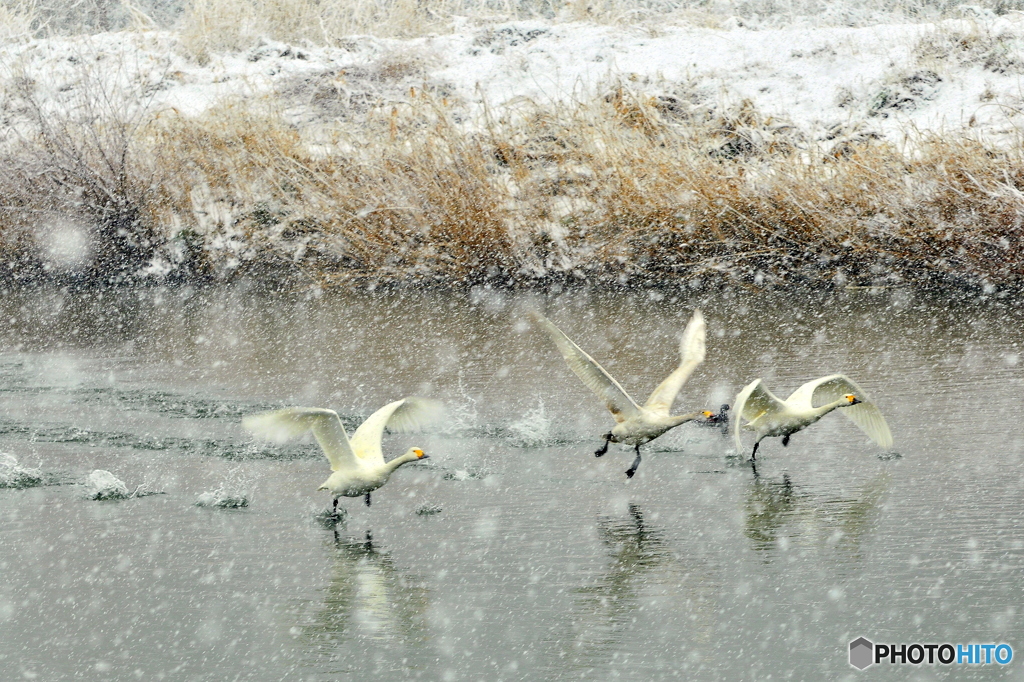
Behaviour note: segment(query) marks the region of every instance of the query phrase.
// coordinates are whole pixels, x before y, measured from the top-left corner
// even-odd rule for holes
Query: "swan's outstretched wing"
[[[408,431],[415,430],[435,421],[440,417],[443,411],[442,405],[437,401],[414,397],[410,397],[387,404],[376,411],[357,428],[351,440],[351,447],[356,456],[370,464],[382,465],[384,461],[381,445],[381,441],[385,427],[398,431]]]
[[[530,312],[533,318],[550,337],[563,356],[569,366],[586,385],[605,401],[606,406],[618,422],[622,422],[638,414],[640,409],[614,378],[548,319],[536,312]]]
[[[705,359],[705,334],[706,328],[703,316],[698,308],[684,330],[680,344],[680,351],[681,361],[679,366],[654,390],[643,407],[667,415],[677,395],[693,371]]]
[[[860,403],[839,410],[852,421],[880,447],[887,448],[893,446],[893,440],[885,419],[878,408],[870,400],[866,392],[851,379],[841,374],[835,374],[811,381],[798,388],[789,399],[790,403],[804,409],[808,409],[838,400],[849,394],[856,396]]]
[[[732,430],[737,452],[741,452],[743,447],[740,436],[741,417],[749,422],[768,412],[776,412],[785,408],[784,403],[764,386],[762,381],[758,379],[744,387],[737,396],[734,402],[732,410]]]
[[[246,416],[242,422],[244,427],[256,435],[278,442],[283,442],[311,430],[330,463],[332,471],[336,471],[357,467],[355,456],[343,426],[336,412],[328,409],[296,407]]]

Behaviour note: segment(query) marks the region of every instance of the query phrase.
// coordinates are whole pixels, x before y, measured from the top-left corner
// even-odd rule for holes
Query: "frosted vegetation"
[[[187,4],[15,2],[0,3],[0,91],[6,132],[0,143],[0,248],[9,278],[129,282],[229,281],[244,278],[322,287],[349,283],[524,284],[576,281],[648,285],[717,281],[800,282],[833,286],[933,283],[995,287],[1018,287],[1024,268],[1020,231],[1024,177],[1019,130],[1024,47],[1020,2],[738,2],[395,2],[200,0]]]

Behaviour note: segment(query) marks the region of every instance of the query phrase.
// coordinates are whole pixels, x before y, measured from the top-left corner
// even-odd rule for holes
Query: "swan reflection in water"
[[[630,669],[630,657],[679,656],[688,646],[697,649],[712,641],[714,630],[715,597],[720,587],[709,577],[714,571],[704,561],[691,555],[677,553],[664,538],[663,533],[649,522],[638,505],[630,503],[626,518],[601,517],[596,530],[611,559],[607,568],[588,584],[575,590],[577,596],[570,623],[571,634],[562,638],[559,670],[564,670],[565,664],[585,677],[592,675],[602,676],[612,668]],[[637,635],[634,625],[640,617],[664,621],[662,631],[672,642],[645,642],[632,646],[625,644]]]
[[[744,503],[744,532],[753,549],[764,552],[762,561],[770,564],[776,551],[788,549],[796,541],[801,549],[835,547],[853,561],[862,558],[862,547],[878,516],[882,503],[891,483],[891,477],[884,470],[857,488],[852,494],[832,494],[814,493],[794,485],[787,473],[779,482],[756,477],[750,481]]]
[[[429,604],[429,593],[422,581],[396,567],[391,555],[375,547],[370,530],[363,539],[346,537],[335,527],[333,535],[333,569],[329,584],[325,588],[322,602],[300,628],[308,649],[316,658],[345,663],[345,669],[357,669],[383,673],[390,671],[404,659],[412,659],[424,651],[428,636],[425,614]]]

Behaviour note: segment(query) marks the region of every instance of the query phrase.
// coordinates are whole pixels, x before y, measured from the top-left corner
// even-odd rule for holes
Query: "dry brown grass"
[[[232,239],[260,256],[248,259],[248,265],[289,264],[316,281],[346,275],[379,276],[386,280],[423,279],[465,283],[499,276],[510,269],[510,247],[505,212],[487,167],[490,150],[457,131],[428,101],[420,115],[399,121],[399,114],[363,121],[363,130],[335,131],[335,155],[313,156],[300,134],[272,112],[254,113],[252,105],[220,108],[199,121],[170,118],[160,124],[152,144],[171,152],[161,159],[165,169],[159,222],[179,222],[194,234],[216,234],[221,243]],[[212,223],[196,214],[220,215],[226,219]],[[212,203],[228,210],[205,210]],[[196,197],[197,185],[205,189]]]
[[[151,178],[144,191],[125,191],[140,238],[130,243],[150,243],[165,267],[182,276],[222,279],[287,275],[323,286],[362,281],[462,286],[475,283],[534,284],[560,280],[659,285],[707,280],[892,285],[941,281],[1018,287],[1024,280],[1024,161],[1019,147],[995,150],[964,137],[923,137],[903,149],[854,131],[834,131],[829,140],[809,140],[783,122],[767,119],[746,103],[727,110],[685,93],[656,97],[617,84],[595,102],[569,107],[521,106],[468,131],[455,124],[452,105],[415,91],[402,103],[380,103],[361,116],[313,129],[294,128],[273,102],[224,105],[195,120],[164,112],[137,129],[124,160],[127,178]],[[6,212],[0,215],[0,238],[28,264],[24,237],[33,211],[54,209],[25,182],[6,186]],[[88,206],[93,196],[77,207],[82,219],[96,224],[106,214]],[[27,177],[24,151],[5,163],[21,163],[9,177]],[[86,154],[79,163],[103,171],[103,155]]]

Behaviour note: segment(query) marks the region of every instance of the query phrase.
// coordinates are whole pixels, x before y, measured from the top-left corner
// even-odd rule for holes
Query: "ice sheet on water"
[[[16,458],[10,454],[0,453],[0,488],[25,488],[38,486],[43,484],[43,476],[40,469],[21,466]]]

